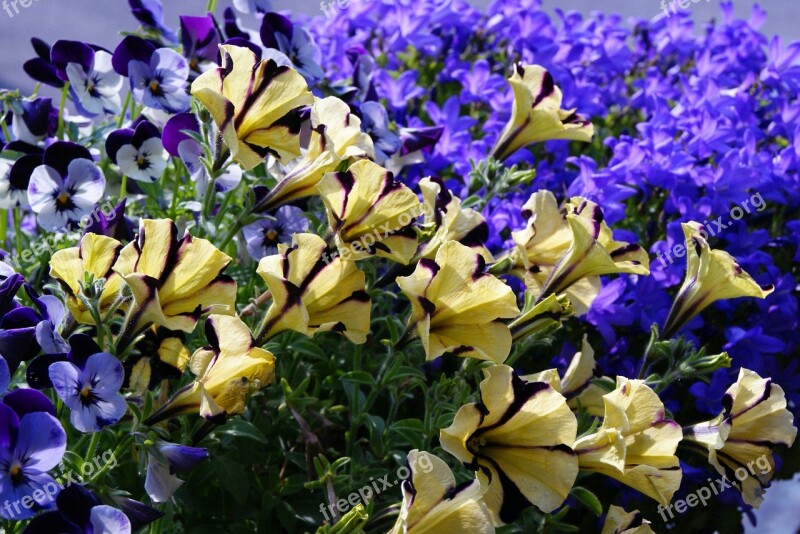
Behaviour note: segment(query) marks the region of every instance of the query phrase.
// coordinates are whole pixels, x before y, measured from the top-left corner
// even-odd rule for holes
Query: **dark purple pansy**
[[[38,57],[26,61],[23,66],[24,71],[34,80],[41,83],[58,88],[62,88],[64,84],[64,80],[59,77],[57,69],[53,64],[51,60],[51,46],[39,38],[31,38],[32,45]]]
[[[70,534],[86,534],[99,533],[130,534],[133,528],[132,521],[122,510],[103,504],[96,494],[79,484],[72,484],[62,490],[56,499],[57,511],[49,512],[36,517],[26,528],[25,534],[51,534],[56,532]],[[163,515],[156,512],[150,522]],[[145,525],[139,523],[138,528]]]
[[[123,242],[127,242],[132,241],[135,235],[136,224],[130,219],[125,216],[125,211],[127,199],[123,198],[113,209],[107,212],[99,208],[94,212],[98,215],[84,228],[84,234],[91,233],[108,236]]]
[[[288,57],[296,70],[311,82],[322,79],[325,75],[319,64],[321,60],[321,53],[312,36],[306,29],[299,26],[295,27],[288,18],[277,13],[268,13],[263,16],[260,32],[263,45],[267,48],[276,49]]]
[[[12,131],[15,138],[20,141],[33,145],[55,135],[58,125],[58,109],[54,107],[50,98],[37,98],[30,100],[23,100],[16,106],[12,107],[13,111]]]
[[[249,34],[244,31],[239,27],[237,18],[235,12],[232,8],[228,7],[223,11],[224,23],[224,29],[225,35],[228,40],[235,38],[237,38],[249,41],[250,39]]]
[[[187,60],[191,69],[196,72],[202,72],[202,66],[207,63],[212,63],[216,61],[220,40],[214,19],[209,15],[204,17],[186,16],[180,16],[181,36],[184,56]]]
[[[79,65],[86,71],[90,70],[94,59],[95,51],[100,48],[80,41],[58,40],[52,47],[50,51],[51,55],[50,59],[52,64],[55,68],[58,76],[62,81],[70,81],[66,71],[68,64],[73,63]]]
[[[190,141],[195,143],[197,142],[183,131],[190,131],[200,133],[200,126],[197,118],[193,113],[186,112],[177,114],[170,118],[165,125],[163,129],[162,140],[163,146],[171,156],[180,157],[179,147],[183,141]]]
[[[19,413],[5,402],[0,405],[0,501],[13,505],[0,508],[0,514],[3,518],[16,521],[29,519],[39,510],[52,507],[52,496],[58,490],[58,486],[48,472],[60,463],[66,448],[66,434],[54,414],[43,411]],[[54,488],[51,495],[41,491],[43,487]],[[34,500],[32,506],[27,507],[19,504],[30,500]]]
[[[37,326],[44,321],[59,322],[57,299],[51,296],[38,297],[31,287],[24,283],[23,277],[17,273],[0,282],[0,353],[5,357],[12,375],[22,362],[35,357],[40,352],[40,346],[36,339]],[[15,298],[19,289],[24,286],[35,307],[22,306]],[[52,319],[50,315],[51,309],[53,314]]]
[[[51,61],[61,79],[70,83],[69,89],[72,100],[78,112],[85,117],[92,117],[103,113],[110,114],[120,113],[121,101],[119,93],[123,83],[122,77],[113,70],[111,53],[103,48],[78,41],[58,40],[51,49]]]
[[[160,0],[129,0],[129,6],[134,17],[146,28],[151,29],[162,36],[171,43],[177,42],[177,37],[174,31],[166,26],[164,23],[163,6]]]
[[[49,368],[52,363],[63,361],[70,362],[80,367],[84,366],[86,360],[92,355],[103,351],[92,338],[85,334],[73,334],[69,339],[68,346],[42,347],[44,353],[31,361],[26,368],[26,380],[29,386],[39,390],[53,387],[49,374]]]
[[[206,448],[184,446],[159,440],[154,448],[148,452],[148,464],[144,488],[154,502],[166,502],[184,482],[173,475],[173,474],[189,471],[209,458]]]
[[[401,148],[401,140],[394,132],[389,129],[389,120],[387,111],[381,103],[371,101],[363,103],[360,109],[362,116],[362,130],[368,134],[373,140],[376,156],[376,160],[379,164],[387,159]]]
[[[11,164],[5,163],[5,160],[0,160],[0,209],[13,209],[19,207],[28,207],[27,191],[32,173],[42,163],[44,150],[20,141],[16,141],[6,145],[4,150],[11,150],[25,154]],[[4,166],[8,167],[6,171],[1,170]]]
[[[433,126],[435,127],[403,128],[400,129],[400,138],[401,142],[400,155],[404,156],[411,153],[419,151],[432,149],[440,139],[444,130],[443,126]]]

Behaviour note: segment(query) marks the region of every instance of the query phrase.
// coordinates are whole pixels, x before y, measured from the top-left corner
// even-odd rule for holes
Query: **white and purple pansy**
[[[38,38],[32,37],[31,42],[37,57],[28,60],[23,64],[23,69],[33,80],[53,87],[60,88],[64,87],[64,81],[59,75],[57,69],[53,64],[51,60],[51,46],[46,42]]]
[[[103,427],[115,423],[121,419],[127,408],[126,400],[118,393],[124,381],[124,368],[120,361],[113,355],[106,353],[97,353],[90,356],[81,367],[70,361],[59,361],[51,364],[49,368],[49,377],[58,396],[71,411],[70,421],[77,430],[88,433],[100,431]]]
[[[128,128],[116,130],[109,135],[106,142],[106,152],[111,161],[118,165],[122,173],[137,181],[150,182],[155,182],[161,177],[167,165],[167,154],[163,147],[160,133],[157,127],[148,121],[144,120],[135,125],[135,129]]]
[[[240,12],[253,15],[266,13],[272,11],[272,4],[271,0],[233,0],[233,6]]]
[[[54,107],[50,98],[37,98],[28,100],[23,100],[11,106],[13,112],[12,131],[13,135],[17,140],[31,145],[35,145],[56,133],[58,122],[58,110]]]
[[[219,52],[218,48],[220,40],[215,21],[209,14],[203,17],[191,16],[180,16],[181,36],[184,56],[187,60],[190,68],[193,72],[201,73],[210,68],[216,66],[216,62]]]
[[[84,217],[92,213],[93,209],[104,193],[106,183],[102,172],[95,164],[88,149],[75,143],[59,141],[51,145],[45,150],[42,164],[35,168],[31,176],[27,191],[27,195],[31,208],[37,215],[37,220],[40,226],[48,230],[57,230],[79,221]]]
[[[121,102],[120,93],[123,83],[122,77],[112,68],[112,57],[109,52],[101,48],[77,41],[58,40],[51,49],[51,59],[61,79],[70,83],[70,92],[78,112],[85,116],[94,116],[105,113],[116,114],[121,111]]]
[[[51,402],[41,393],[31,390],[18,390],[7,395],[0,404],[0,500],[11,505],[0,509],[0,516],[6,519],[15,521],[29,519],[39,510],[52,506],[52,502],[48,495],[39,489],[51,484],[57,488],[53,478],[47,472],[55,467],[60,463],[66,449],[66,433],[55,417],[55,410]],[[11,399],[19,392],[24,392],[26,399]],[[27,508],[20,503],[33,501]],[[27,398],[31,394],[36,395],[37,402],[33,397]]]
[[[42,163],[44,151],[40,148],[29,144],[15,141],[5,145],[5,150],[12,150],[24,154],[15,161],[0,158],[0,208],[4,209],[25,208],[29,206],[27,195],[27,191],[32,173]]]
[[[158,503],[167,502],[175,492],[184,482],[173,474],[187,472],[209,458],[207,449],[199,447],[191,447],[158,440],[155,446],[148,453],[148,463],[145,484],[145,490],[153,501]]]
[[[309,223],[302,209],[292,206],[283,206],[276,211],[274,217],[262,219],[244,228],[243,233],[246,243],[247,252],[252,258],[259,260],[264,257],[278,254],[278,244],[284,244],[291,243],[293,234],[308,232]]]

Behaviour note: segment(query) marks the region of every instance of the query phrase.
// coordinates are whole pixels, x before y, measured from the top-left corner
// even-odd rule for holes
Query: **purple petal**
[[[183,54],[190,62],[203,60],[210,61],[214,60],[218,51],[218,46],[220,42],[215,23],[212,17],[209,15],[204,17],[188,16],[180,16],[181,35],[183,47]]]
[[[80,405],[80,391],[83,386],[81,379],[81,370],[75,365],[67,361],[58,361],[51,364],[48,369],[50,380],[59,398],[72,410],[78,409]]]
[[[91,509],[90,516],[93,534],[131,534],[131,525],[130,521],[124,513],[112,507],[105,505],[100,505]]]
[[[14,410],[10,407],[0,403],[0,447],[6,450],[10,448],[12,443],[16,440],[17,430],[19,426],[19,418]]]
[[[52,46],[50,58],[51,62],[57,70],[59,78],[64,81],[68,80],[66,73],[66,68],[69,63],[75,63],[81,66],[86,73],[90,70],[94,59],[94,50],[87,44],[79,41],[59,40]]]
[[[94,384],[96,388],[108,391],[117,392],[123,384],[124,378],[124,369],[122,363],[113,355],[106,353],[98,353],[89,357],[83,371],[83,375],[87,382]]]
[[[130,62],[136,60],[149,64],[151,58],[156,49],[156,45],[149,41],[137,36],[129,35],[124,38],[116,48],[113,54],[112,63],[114,70],[121,75],[128,76],[128,67]]]
[[[18,458],[28,458],[23,468],[45,473],[59,464],[66,449],[66,433],[56,418],[49,414],[41,412],[27,414],[21,418],[17,438],[15,452]]]
[[[161,134],[157,126],[146,120],[142,120],[136,127],[134,135],[131,143],[135,148],[140,148],[145,141],[154,138],[160,138]]]
[[[134,130],[127,128],[116,130],[110,133],[106,141],[105,147],[107,155],[112,162],[116,164],[117,162],[116,156],[120,148],[123,146],[132,144],[132,140],[134,135]]]
[[[190,113],[179,113],[168,120],[164,127],[162,137],[162,144],[169,154],[175,157],[180,157],[178,147],[183,140],[192,139],[182,131],[187,130],[199,133],[200,130],[198,121],[194,114]]]
[[[69,164],[74,160],[81,158],[83,159],[92,160],[92,156],[88,149],[81,145],[70,142],[58,141],[49,146],[44,153],[43,164],[52,167],[63,177],[67,176]]]
[[[93,161],[82,159],[76,159],[69,164],[69,174],[67,182],[69,186],[74,192],[75,197],[92,203],[92,205],[102,198],[106,184],[105,179],[100,169],[95,165]]]
[[[51,167],[44,165],[39,165],[33,172],[31,176],[27,191],[28,196],[28,200],[34,212],[39,212],[52,203],[54,198],[62,191],[63,186],[63,182],[61,177],[57,171]]]
[[[51,400],[46,396],[40,392],[34,389],[18,389],[7,394],[3,399],[3,403],[13,409],[20,418],[29,413],[43,412],[54,416],[56,415],[55,408]]]
[[[260,32],[262,42],[265,47],[278,49],[280,48],[276,36],[277,33],[283,34],[290,42],[294,31],[292,22],[286,17],[277,13],[268,13],[263,16]]]
[[[168,462],[173,472],[185,472],[190,470],[209,458],[207,449],[199,447],[193,447],[164,442],[160,442],[157,446],[158,451]]]
[[[6,391],[10,383],[11,374],[10,373],[9,367],[5,359],[0,354],[0,394]]]

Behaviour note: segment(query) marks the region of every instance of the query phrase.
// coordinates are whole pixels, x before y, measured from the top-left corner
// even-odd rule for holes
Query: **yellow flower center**
[[[64,205],[68,204],[70,196],[66,193],[62,193],[60,194],[59,194],[56,200],[60,205]]]
[[[139,155],[137,161],[137,165],[140,167],[144,166],[146,162],[146,160],[143,155]]]
[[[91,394],[91,388],[89,385],[85,385],[87,386],[84,386],[79,395],[83,398],[88,398]]]
[[[11,477],[15,477],[19,475],[21,471],[20,467],[15,464],[11,466],[9,473]]]
[[[275,229],[271,229],[266,232],[266,236],[268,240],[273,241],[278,237],[278,233]]]
[[[156,80],[150,81],[149,88],[152,93],[156,93],[159,92],[160,86],[159,87],[159,82]]]

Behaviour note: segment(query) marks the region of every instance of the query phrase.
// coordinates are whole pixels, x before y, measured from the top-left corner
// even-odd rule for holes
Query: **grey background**
[[[22,71],[22,63],[33,55],[29,37],[37,36],[51,43],[59,39],[75,39],[94,43],[112,49],[119,40],[118,31],[123,29],[134,30],[137,26],[124,0],[33,0],[29,8],[20,8],[20,13],[11,18],[0,9],[0,87],[31,91],[33,84]],[[796,475],[794,482],[775,482],[763,505],[757,512],[759,528],[745,528],[748,533],[794,534],[800,524],[796,508],[800,500],[800,475]],[[545,2],[546,9],[578,10],[585,13],[597,10],[644,18],[652,18],[661,15],[661,0],[605,0],[602,4],[591,0],[563,0],[559,2]],[[796,0],[766,0],[760,4],[768,11],[768,18],[761,30],[769,36],[782,35],[785,43],[800,38],[800,3]],[[207,0],[165,0],[166,21],[172,27],[177,27],[177,15],[182,14],[203,15]],[[277,10],[291,9],[311,14],[321,14],[319,0],[274,0],[273,4]],[[707,21],[719,15],[718,0],[701,0],[690,5],[689,10],[697,21]],[[746,0],[734,0],[737,15],[747,18],[753,2]],[[658,532],[664,527],[659,517],[650,518]],[[489,4],[489,0],[471,0],[472,4],[483,7]],[[230,0],[220,0],[220,6],[230,6]],[[42,93],[53,94],[47,87]]]

